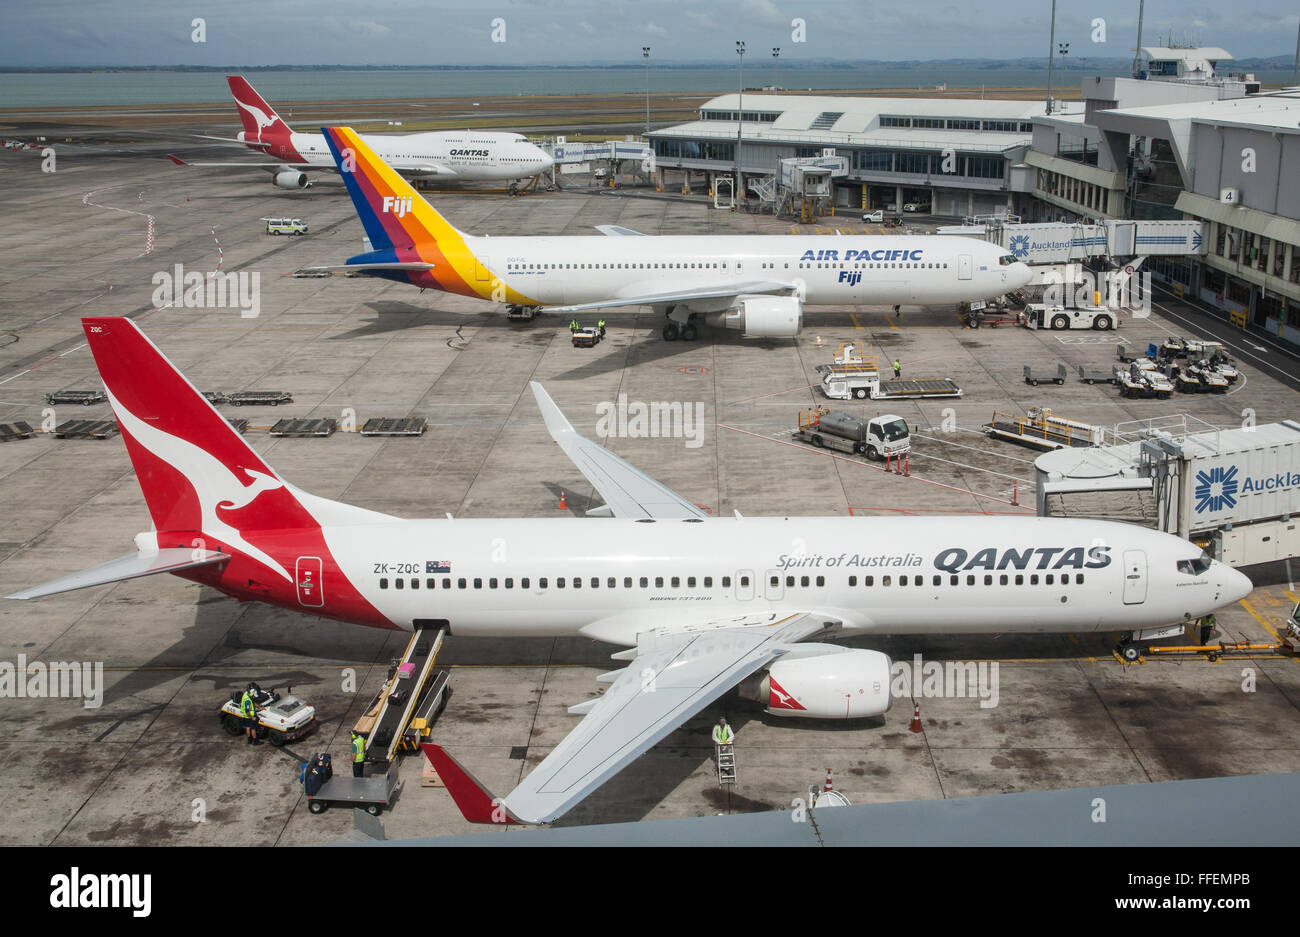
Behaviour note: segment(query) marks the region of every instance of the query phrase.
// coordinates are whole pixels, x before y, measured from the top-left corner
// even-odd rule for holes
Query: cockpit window
[[[1019,262],[1016,256],[1009,254],[999,256],[999,264],[1003,266],[1011,265]]]
[[[1196,559],[1184,560],[1178,560],[1177,565],[1178,571],[1185,574],[1196,576],[1202,575],[1209,570],[1212,560],[1208,553],[1204,552]]]

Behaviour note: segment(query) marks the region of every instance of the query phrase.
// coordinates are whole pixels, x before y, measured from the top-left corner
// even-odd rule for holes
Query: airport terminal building
[[[650,132],[658,180],[666,188],[706,181],[712,191],[716,177],[735,175],[738,128],[742,124],[741,169],[747,188],[763,177],[775,177],[783,159],[822,156],[828,148],[848,160],[847,176],[834,179],[834,204],[842,208],[900,210],[910,203],[923,212],[961,217],[1020,209],[1015,193],[1028,191],[1030,175],[1020,158],[1032,139],[1034,117],[1043,111],[1043,102],[946,98],[898,98],[755,94],[717,96],[700,108],[699,120]]]
[[[1300,89],[1262,94],[1250,77],[1162,80],[1149,76],[1144,79],[1093,77],[1083,81],[1084,115],[1045,115],[1035,120],[1033,145],[1024,160],[1035,169],[1032,204],[1025,220],[1138,219],[1190,219],[1204,222],[1208,246],[1206,255],[1152,260],[1150,269],[1177,292],[1206,302],[1243,327],[1246,323],[1300,346],[1300,191],[1293,182],[1300,178]],[[1145,49],[1153,64],[1170,50]],[[1185,56],[1198,50],[1173,50]]]
[[[833,204],[840,209],[904,210],[955,218],[1011,214],[1026,222],[1185,218],[1205,222],[1207,254],[1152,258],[1147,267],[1178,293],[1205,302],[1242,327],[1249,325],[1300,347],[1300,186],[1300,88],[1263,94],[1254,76],[1218,72],[1233,57],[1221,48],[1143,47],[1144,63],[1133,78],[1093,76],[1082,79],[1081,102],[1055,102],[1049,115],[1042,101],[773,95],[722,95],[703,105],[697,121],[650,132],[658,181],[665,189],[707,183],[735,174],[738,126],[744,125],[740,169],[751,194],[779,172],[781,160],[821,156],[830,150],[847,160],[847,174],[833,179]]]

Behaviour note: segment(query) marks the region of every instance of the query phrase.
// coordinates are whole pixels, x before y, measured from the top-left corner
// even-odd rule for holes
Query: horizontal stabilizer
[[[620,225],[597,225],[595,229],[607,236],[645,236],[643,233]]]
[[[121,557],[100,565],[7,596],[7,598],[24,600],[162,573],[166,573],[229,561],[230,554],[212,551],[181,548],[167,548],[152,552],[139,552]]]
[[[494,797],[454,758],[440,746],[424,742],[421,747],[466,820],[473,823],[517,825],[521,822],[515,817]]]
[[[635,659],[639,652],[636,647],[631,647],[614,653],[610,655],[611,659],[629,661]]]
[[[296,272],[304,273],[311,272],[359,272],[379,270],[414,271],[427,271],[435,269],[435,264],[426,262],[411,261],[407,262],[383,262],[333,265],[302,268]]]

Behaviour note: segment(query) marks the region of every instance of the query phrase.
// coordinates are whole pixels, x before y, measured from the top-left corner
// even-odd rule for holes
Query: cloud
[[[789,20],[782,14],[771,0],[740,0],[740,14],[742,18],[767,26],[782,25],[788,24]]]
[[[660,26],[652,22],[648,22],[635,28],[639,34],[652,36],[658,38],[664,38],[668,36],[667,30]]]

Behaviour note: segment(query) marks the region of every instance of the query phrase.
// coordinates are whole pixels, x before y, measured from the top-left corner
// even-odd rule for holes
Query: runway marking
[[[808,389],[819,385],[815,384],[803,385],[805,386],[796,387],[781,391],[747,398],[742,398],[735,401],[731,401],[724,405],[732,405],[770,397]]]
[[[1271,634],[1274,639],[1280,642],[1281,638],[1277,631],[1251,604],[1248,600],[1243,599],[1238,602],[1245,610]]]
[[[717,427],[789,447],[805,452],[829,458],[862,468],[870,469],[886,474],[895,474],[887,471],[883,465],[879,466],[799,444],[752,432],[731,425],[718,423]],[[1031,508],[1014,505],[1008,500],[931,480],[913,474],[906,476],[896,476],[929,485],[969,495],[976,498],[1014,507],[1021,507],[1024,512],[1032,512]],[[1001,477],[1021,481],[1013,476],[1000,475],[1002,473],[988,472]],[[988,471],[968,466],[979,471]]]

